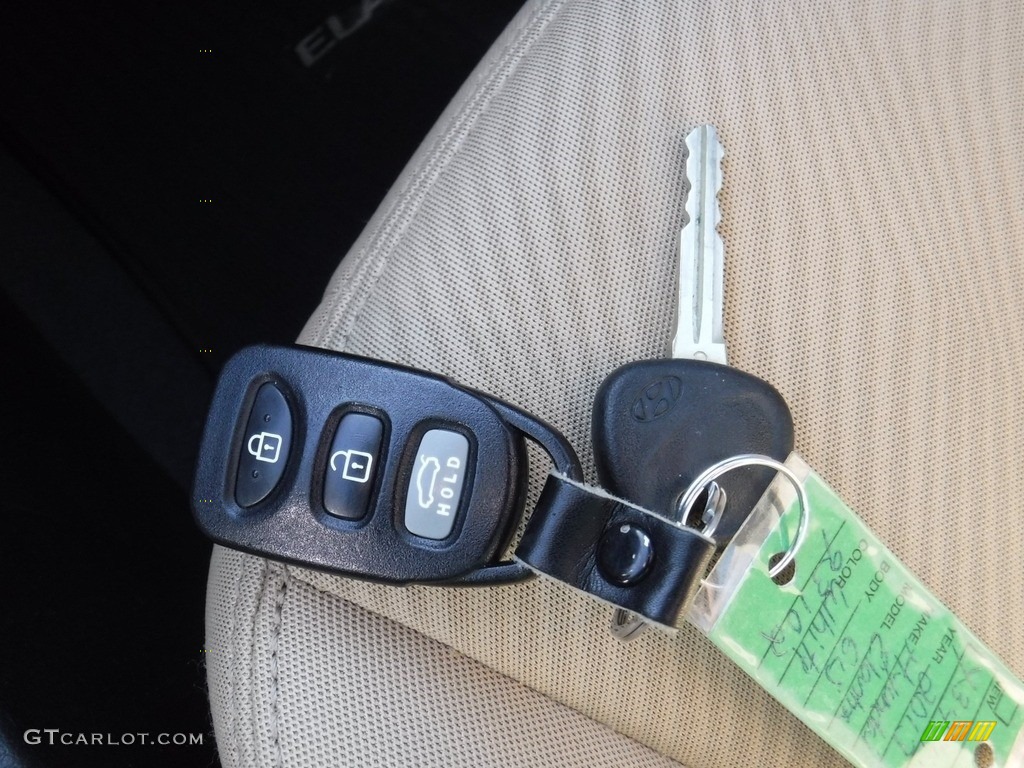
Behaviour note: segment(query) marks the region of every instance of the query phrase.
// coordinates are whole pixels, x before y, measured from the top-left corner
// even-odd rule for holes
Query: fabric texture
[[[1024,676],[1024,627],[1008,609],[1022,598],[1024,408],[1019,390],[1024,366],[1024,8],[1012,0],[954,0],[893,4],[810,0],[649,3],[539,0],[528,3],[437,123],[337,272],[299,341],[433,370],[512,402],[553,423],[577,448],[594,482],[589,407],[602,378],[623,362],[666,355],[673,330],[679,228],[684,224],[684,135],[697,123],[714,122],[725,147],[721,232],[726,245],[725,330],[732,364],[774,383],[793,409],[798,450],[898,555],[1019,676]],[[437,733],[447,716],[429,706],[411,713],[389,687],[432,697],[435,687],[474,698],[474,681],[493,680],[477,666],[449,676],[433,658],[462,659],[427,642],[431,638],[508,677],[578,713],[521,714],[551,749],[516,762],[488,760],[516,744],[482,706],[462,709],[467,724],[480,718],[477,765],[643,765],[655,758],[612,755],[589,738],[570,742],[561,727],[592,728],[591,719],[686,766],[840,766],[843,760],[691,629],[648,633],[630,645],[610,638],[608,608],[544,580],[492,589],[389,588],[217,551],[211,567],[208,633],[208,665],[217,738],[225,764],[379,764],[344,758],[349,733],[382,764],[452,765],[436,752],[413,753],[399,726]],[[377,698],[354,714],[341,702],[366,690],[363,673],[380,682]],[[534,499],[549,465],[536,452],[531,486]],[[269,578],[289,580],[280,606],[262,584]],[[503,692],[481,683],[480,696],[527,696],[511,681]],[[410,649],[410,658],[394,660],[396,642]]]
[[[458,768],[489,766],[591,768],[595,766],[638,766],[642,768],[669,768],[679,764],[415,631],[341,599],[331,598],[294,575],[291,568],[218,547],[213,554],[210,585],[210,635],[220,641],[211,650],[209,686],[214,695],[214,723],[221,760],[225,766],[313,766],[336,767],[451,766]]]

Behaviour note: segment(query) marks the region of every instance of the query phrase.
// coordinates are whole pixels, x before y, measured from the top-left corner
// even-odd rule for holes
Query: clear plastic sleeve
[[[779,701],[855,765],[873,768],[1005,766],[1024,766],[1024,686],[872,533],[864,524],[797,454],[785,462],[802,483],[809,501],[807,537],[795,557],[795,566],[771,580],[768,566],[790,547],[800,513],[797,496],[789,481],[780,474],[702,584],[687,618]]]

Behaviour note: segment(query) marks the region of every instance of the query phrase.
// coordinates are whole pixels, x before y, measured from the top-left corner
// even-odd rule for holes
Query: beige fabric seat
[[[591,400],[604,375],[625,361],[665,355],[672,335],[677,238],[683,219],[683,136],[695,123],[714,122],[725,146],[722,232],[727,246],[725,327],[732,363],[775,384],[793,409],[799,450],[885,541],[1014,671],[1023,677],[1024,509],[1024,398],[1024,6],[1015,0],[872,3],[839,0],[638,2],[531,0],[446,110],[338,271],[299,341],[431,369],[502,397],[552,422],[574,443],[594,479],[589,437]],[[692,630],[650,632],[628,646],[609,637],[608,608],[543,580],[493,589],[390,588],[292,568],[218,548],[211,563],[207,617],[209,686],[218,747],[225,766],[839,766],[842,759]],[[534,495],[548,466],[538,452],[531,482]]]

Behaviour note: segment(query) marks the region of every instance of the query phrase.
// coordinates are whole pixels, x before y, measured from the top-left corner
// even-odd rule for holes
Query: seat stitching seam
[[[279,657],[283,620],[283,608],[289,580],[289,568],[275,564],[273,568],[275,578],[274,595],[274,611],[270,645],[271,691],[271,700],[270,723],[274,765],[280,768],[284,768],[284,761],[281,740],[281,707]]]
[[[537,10],[533,18],[523,25],[523,33],[507,42],[491,73],[460,112],[452,118],[453,123],[436,145],[431,154],[417,172],[407,181],[384,219],[384,223],[377,235],[353,257],[358,260],[387,242],[370,268],[365,289],[361,291],[348,321],[341,333],[341,347],[345,349],[349,337],[354,330],[376,289],[402,234],[409,228],[423,204],[427,192],[438,180],[462,147],[470,130],[484,112],[500,89],[557,13],[562,4],[561,0],[550,0]],[[339,321],[329,321],[323,325],[317,334],[315,344],[319,347],[338,327]],[[340,287],[336,287],[324,302],[335,300]]]
[[[256,632],[256,626],[259,619],[260,608],[263,604],[267,589],[270,571],[270,564],[268,560],[260,558],[260,585],[251,618],[249,640],[249,673],[250,687],[248,707],[250,715],[250,727],[254,748],[254,758],[260,759],[258,726],[257,722],[258,714],[257,700],[259,696],[259,687],[257,683],[257,665],[255,661],[257,653]]]
[[[241,590],[241,584],[244,568],[238,566],[236,570],[233,594],[233,606],[229,636],[230,666],[231,671],[230,682],[231,687],[229,698],[232,704],[231,732],[229,742],[231,752],[232,764],[238,766],[240,761],[239,731],[241,712],[238,681],[239,669],[238,640],[237,635],[240,625],[238,613],[239,609]]]

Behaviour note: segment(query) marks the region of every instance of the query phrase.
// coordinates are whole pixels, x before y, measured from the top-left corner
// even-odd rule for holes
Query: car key
[[[549,426],[509,404],[455,384],[439,376],[383,362],[311,348],[258,346],[239,351],[222,370],[210,407],[199,454],[192,500],[193,513],[203,531],[220,544],[270,558],[385,583],[493,584],[524,579],[532,574],[521,562],[499,560],[516,528],[526,500],[527,456],[524,437],[537,441],[551,455],[556,471],[574,480],[583,478],[579,462],[566,440]]]
[[[688,221],[681,233],[677,328],[670,358],[629,363],[612,372],[599,388],[593,408],[593,439],[600,483],[612,493],[672,519],[679,519],[681,495],[702,471],[716,462],[740,454],[762,454],[783,461],[793,448],[793,421],[785,401],[770,384],[728,365],[723,332],[724,245],[716,229],[720,216],[717,197],[721,184],[722,149],[713,126],[703,124],[686,137],[689,190],[686,205]],[[705,502],[696,508],[706,526],[714,525],[715,537],[722,544],[734,534],[772,481],[775,472],[758,466],[733,471],[718,484],[709,487]]]

